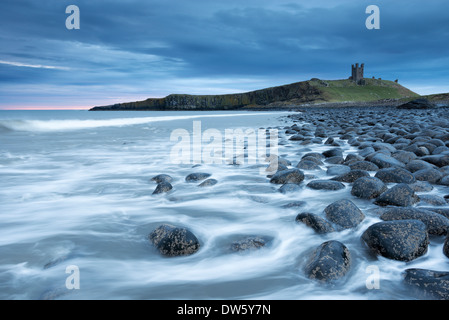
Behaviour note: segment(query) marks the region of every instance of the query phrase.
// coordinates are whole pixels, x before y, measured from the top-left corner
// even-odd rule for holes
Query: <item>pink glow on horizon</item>
[[[37,110],[87,110],[93,107],[90,106],[68,106],[60,107],[54,106],[56,107],[49,106],[51,107],[33,106],[18,106],[16,107],[0,107],[0,110],[30,110],[28,111]]]

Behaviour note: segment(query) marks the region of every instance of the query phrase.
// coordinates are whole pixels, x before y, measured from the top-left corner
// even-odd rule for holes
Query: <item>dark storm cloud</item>
[[[397,0],[349,1],[316,0],[312,5],[307,1],[237,1],[125,0],[94,1],[80,0],[56,1],[2,0],[0,7],[0,83],[0,108],[10,105],[20,105],[21,99],[31,101],[39,86],[50,96],[78,97],[76,102],[66,98],[65,103],[74,105],[113,102],[129,98],[142,98],[165,95],[172,92],[213,93],[240,91],[304,80],[314,76],[330,79],[347,78],[351,63],[365,62],[367,74],[394,80],[398,78],[419,88],[431,83],[447,83],[448,77],[445,71],[449,66],[449,24],[447,18],[447,0],[435,0],[430,2]],[[71,4],[79,5],[81,13],[81,30],[67,30],[65,26],[65,8]],[[366,7],[372,3],[381,8],[381,30],[369,30],[365,29]],[[45,95],[36,95],[35,103],[46,104]],[[10,92],[20,92],[19,87],[23,94],[15,96]]]

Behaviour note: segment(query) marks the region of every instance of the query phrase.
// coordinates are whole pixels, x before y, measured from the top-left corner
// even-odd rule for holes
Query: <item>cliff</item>
[[[106,106],[93,107],[90,111],[108,111],[133,110],[137,111],[154,110],[229,110],[264,107],[264,108],[297,106],[308,104],[362,101],[372,101],[418,97],[419,95],[392,81],[369,79],[365,79],[365,85],[359,86],[349,80],[328,80],[312,79],[312,80],[243,93],[220,95],[199,95],[173,94],[163,98],[152,98],[142,101],[122,103]]]

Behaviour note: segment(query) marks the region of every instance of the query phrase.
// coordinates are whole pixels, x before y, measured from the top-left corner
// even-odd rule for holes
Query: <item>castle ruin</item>
[[[352,71],[351,76],[349,79],[356,83],[358,85],[364,85],[365,81],[364,80],[364,63],[362,63],[360,67],[358,63],[354,64],[356,65],[352,65]]]

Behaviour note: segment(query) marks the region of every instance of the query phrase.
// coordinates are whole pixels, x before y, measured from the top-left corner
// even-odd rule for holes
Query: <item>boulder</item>
[[[315,279],[321,282],[330,282],[335,281],[345,276],[349,270],[351,265],[351,254],[347,247],[339,241],[327,241],[320,245],[308,258],[306,262],[305,271],[306,275],[311,279]]]
[[[335,231],[333,227],[329,222],[315,214],[311,213],[301,213],[296,216],[296,221],[302,223],[316,231],[317,233],[322,234],[333,232]]]
[[[392,157],[382,153],[378,152],[369,160],[380,168],[397,167],[401,167],[401,168],[405,167],[405,164]]]
[[[349,165],[350,169],[353,170],[357,170],[374,171],[378,171],[379,169],[379,167],[373,163],[368,161],[358,161]]]
[[[163,224],[150,233],[149,238],[150,242],[157,248],[162,255],[170,257],[179,256],[184,256],[193,254],[197,252],[200,248],[200,244],[198,240],[194,234],[189,230],[183,227],[178,227],[171,225],[167,224]]]
[[[392,168],[385,168],[378,171],[375,175],[375,177],[386,183],[403,183],[410,184],[416,182],[414,175],[407,170],[402,168],[394,167],[390,167]]]
[[[208,187],[216,185],[219,182],[215,179],[208,179],[206,180],[205,180],[200,184],[197,186],[202,187]]]
[[[343,157],[343,153],[341,149],[337,148],[335,148],[333,149],[327,150],[322,153],[326,158],[335,157],[335,156],[342,157]]]
[[[414,269],[406,269],[404,279],[405,283],[415,289],[418,293],[422,294],[423,298],[434,300],[436,299],[441,300],[449,300],[449,272],[444,272],[422,269],[412,268]]]
[[[272,239],[268,237],[256,236],[247,236],[242,239],[233,242],[230,247],[230,250],[234,252],[250,251],[257,250],[266,246]]]
[[[286,183],[280,187],[278,191],[283,194],[285,194],[295,192],[297,192],[302,189],[301,188],[298,184],[290,183]]]
[[[327,169],[326,174],[332,176],[336,176],[345,174],[351,171],[351,169],[349,166],[343,165],[334,165],[336,166],[332,166]]]
[[[388,189],[386,185],[380,179],[373,177],[364,177],[357,179],[354,183],[352,187],[351,194],[359,198],[366,199],[373,199],[377,197]]]
[[[350,200],[343,199],[335,202],[327,206],[324,211],[328,220],[334,223],[344,229],[353,228],[360,224],[360,222],[364,220],[365,216],[361,210]]]
[[[151,181],[155,181],[157,183],[166,182],[170,183],[174,180],[173,179],[170,175],[164,174],[160,174],[158,175],[157,175],[152,178],[151,177]]]
[[[351,170],[350,172],[334,177],[330,180],[333,180],[343,182],[351,183],[362,177],[370,177],[370,173],[364,170]]]
[[[443,246],[443,252],[445,255],[445,256],[449,258],[449,236],[448,236],[445,241],[444,245]]]
[[[189,174],[185,179],[186,182],[196,182],[204,180],[210,177],[212,175],[208,173],[191,173],[193,174]]]
[[[407,207],[411,206],[419,201],[418,197],[413,190],[406,184],[398,184],[381,194],[375,201],[374,204],[381,206],[385,206],[389,205]]]
[[[426,181],[430,183],[435,184],[440,181],[440,180],[443,176],[443,175],[440,171],[436,169],[431,168],[429,169],[422,169],[415,172],[412,174],[415,176],[416,180],[422,181]]]
[[[436,155],[426,156],[421,158],[422,160],[432,164],[440,168],[449,165],[449,155],[442,154],[440,155]]]
[[[408,109],[406,110],[415,109],[431,109],[435,108],[435,104],[434,104],[427,99],[423,98],[419,98],[397,106],[397,109]]]
[[[422,222],[418,220],[402,220],[400,221],[388,221],[376,223],[370,226],[362,235],[362,239],[370,249],[374,253],[390,259],[402,261],[411,261],[423,255],[427,252],[429,241],[426,225]]]
[[[159,183],[153,193],[154,194],[159,194],[168,192],[173,189],[173,186],[168,182],[162,182],[160,183]]]
[[[340,190],[345,188],[344,184],[340,182],[331,180],[315,180],[308,183],[307,186],[308,187],[312,189],[319,190]]]
[[[380,218],[385,221],[404,220],[408,220],[412,219],[421,221],[426,225],[427,231],[430,234],[439,236],[448,234],[449,228],[449,219],[437,213],[432,211],[419,208],[409,207],[399,208],[389,208],[384,210]]]
[[[278,172],[272,176],[270,182],[274,184],[279,184],[294,183],[298,184],[302,182],[304,179],[304,174],[300,169],[294,168],[292,169],[284,170]]]
[[[297,164],[296,168],[304,170],[321,170],[321,168],[318,164],[313,161],[309,160],[305,160],[303,159]]]

